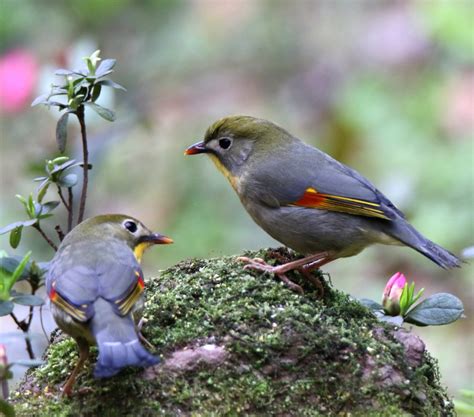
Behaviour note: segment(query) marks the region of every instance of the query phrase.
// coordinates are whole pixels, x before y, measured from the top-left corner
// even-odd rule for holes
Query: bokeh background
[[[184,258],[237,254],[247,249],[278,245],[252,223],[231,188],[206,157],[183,157],[183,148],[202,138],[208,124],[227,114],[247,114],[270,119],[367,176],[404,211],[412,223],[428,237],[458,254],[474,244],[473,208],[474,204],[474,48],[473,41],[474,3],[470,1],[363,1],[143,0],[83,0],[70,3],[62,0],[0,0],[1,226],[25,218],[15,194],[29,195],[44,160],[57,153],[54,136],[57,111],[29,106],[34,96],[48,91],[54,68],[77,66],[81,58],[100,48],[103,57],[118,59],[113,79],[128,89],[103,96],[101,103],[116,110],[118,121],[111,123],[87,113],[92,165],[87,216],[116,211],[133,214],[151,227],[173,237],[176,244],[151,250],[145,257],[145,270],[150,275]],[[450,292],[464,300],[466,318],[446,327],[415,328],[439,362],[445,385],[454,396],[462,388],[474,389],[473,263],[455,271],[444,271],[411,249],[376,246],[353,258],[340,260],[325,267],[335,286],[357,296],[379,300],[386,280],[396,271],[401,271],[427,293]],[[53,253],[33,230],[27,231],[19,248],[12,252],[4,235],[0,240],[0,248],[20,256],[32,247],[35,260],[49,260]],[[10,360],[27,357],[22,342],[10,335],[16,329],[7,316],[0,324]],[[80,159],[77,123],[70,117],[67,154]],[[38,356],[46,345],[37,321],[32,334]],[[45,308],[45,324],[48,331],[55,328]],[[53,222],[46,229],[52,234]]]

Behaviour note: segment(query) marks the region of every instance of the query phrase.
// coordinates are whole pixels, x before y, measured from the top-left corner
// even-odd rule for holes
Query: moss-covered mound
[[[165,271],[147,283],[146,323],[143,330],[145,336],[163,357],[161,364],[147,370],[129,369],[108,380],[93,380],[91,365],[81,372],[72,399],[60,398],[60,388],[75,363],[77,356],[75,344],[70,338],[61,337],[51,345],[46,355],[47,364],[30,372],[12,399],[19,416],[267,416],[325,416],[340,415],[363,416],[430,416],[453,415],[452,406],[439,382],[437,365],[425,351],[422,341],[406,331],[380,324],[369,311],[347,295],[332,289],[324,282],[325,291],[322,299],[318,299],[316,289],[295,273],[289,276],[304,287],[305,295],[298,295],[270,276],[244,271],[234,257],[206,260],[189,260]],[[275,254],[271,250],[247,255],[270,258]]]

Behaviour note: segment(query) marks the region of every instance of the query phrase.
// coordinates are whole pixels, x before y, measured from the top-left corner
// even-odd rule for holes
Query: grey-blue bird
[[[140,317],[144,302],[143,292],[144,282],[140,263],[143,252],[153,244],[172,244],[172,239],[157,233],[153,233],[139,221],[129,216],[116,214],[97,216],[87,220],[77,226],[65,237],[51,263],[46,279],[46,286],[52,313],[57,324],[64,332],[72,336],[78,344],[80,354],[79,361],[63,387],[63,395],[70,395],[77,375],[89,354],[89,346],[97,344],[99,353],[94,372],[96,379],[113,376],[126,366],[146,367],[158,363],[159,359],[148,352],[140,342],[136,323]]]

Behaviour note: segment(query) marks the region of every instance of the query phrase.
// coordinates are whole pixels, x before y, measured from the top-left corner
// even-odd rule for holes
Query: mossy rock
[[[332,416],[454,416],[453,406],[440,382],[436,363],[425,350],[423,342],[411,333],[381,323],[364,307],[349,296],[331,288],[318,271],[313,275],[322,281],[325,291],[321,300],[317,290],[297,273],[288,275],[305,289],[304,296],[293,292],[273,277],[245,271],[234,256],[205,260],[187,260],[147,281],[146,323],[142,332],[164,359],[159,365],[145,370],[130,368],[107,380],[93,380],[92,365],[88,365],[77,380],[73,397],[69,399],[60,397],[60,388],[75,364],[77,353],[74,341],[68,337],[61,336],[47,349],[45,366],[30,371],[12,399],[19,416]],[[275,251],[263,250],[246,255],[274,258]],[[292,257],[285,250],[279,249],[279,256]]]

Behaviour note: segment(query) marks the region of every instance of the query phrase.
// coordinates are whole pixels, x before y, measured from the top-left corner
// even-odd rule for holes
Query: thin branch
[[[78,224],[83,221],[85,209],[87,193],[88,181],[88,172],[89,168],[88,157],[88,151],[87,136],[85,122],[84,106],[80,105],[75,113],[79,121],[81,130],[81,134],[83,150],[83,180],[81,196],[79,208],[78,220],[77,222]]]
[[[64,240],[65,235],[63,231],[62,230],[61,226],[59,224],[55,226],[55,229],[59,238],[59,239],[62,243],[63,238]]]
[[[34,227],[42,236],[52,248],[56,251],[57,251],[57,247],[51,239],[47,236],[38,223],[37,223],[32,226],[33,227]]]
[[[18,319],[12,311],[10,314],[10,315],[14,321],[17,326],[23,331],[24,331],[24,323],[19,321]]]
[[[47,332],[45,328],[43,316],[43,305],[41,305],[40,308],[40,323],[43,333],[48,344],[49,345],[50,343]]]
[[[67,232],[69,232],[72,230],[73,214],[73,195],[72,188],[70,187],[68,187],[68,199],[69,203],[68,204],[70,208],[69,212],[68,213],[68,223]]]
[[[58,191],[58,195],[59,195],[62,202],[66,208],[68,212],[70,211],[70,207],[68,203],[66,201],[63,195],[61,187],[58,185],[57,187]]]

